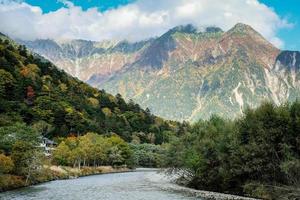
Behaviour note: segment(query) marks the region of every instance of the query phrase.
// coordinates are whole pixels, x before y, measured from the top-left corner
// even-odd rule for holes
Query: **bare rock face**
[[[111,41],[95,42],[91,41],[79,40],[61,41],[57,41],[46,39],[48,40],[23,41],[19,41],[33,51],[43,56],[70,74],[77,77],[82,80],[85,81],[89,80],[93,75],[97,75],[106,77],[121,69],[126,65],[131,64],[135,61],[137,54],[142,48],[148,44],[148,41],[144,41],[136,43],[131,43],[124,41],[115,42]]]
[[[246,107],[256,107],[263,101],[268,100],[277,104],[287,101],[293,101],[300,97],[300,52],[280,51],[249,26],[244,24],[238,24],[225,33],[218,27],[209,27],[203,31],[199,31],[191,25],[179,26],[174,28],[157,38],[135,43],[124,42],[95,42],[79,40],[66,42],[55,42],[50,40],[29,42],[24,43],[34,51],[43,55],[60,67],[71,74],[95,86],[115,94],[119,93],[127,99],[132,99],[144,107],[149,107],[154,114],[173,120],[188,120],[192,121],[209,118],[213,113],[230,118],[239,116]]]

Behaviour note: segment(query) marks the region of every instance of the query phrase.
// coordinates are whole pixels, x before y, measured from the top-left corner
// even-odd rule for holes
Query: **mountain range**
[[[251,27],[247,25],[239,23],[226,32],[217,27],[208,27],[201,31],[191,25],[177,26],[158,37],[143,41],[136,42],[120,41],[107,41],[97,42],[81,40],[59,41],[51,40],[19,41],[33,51],[42,55],[70,74],[92,85],[114,94],[120,93],[126,99],[132,99],[145,108],[148,107],[155,114],[168,119],[195,121],[199,119],[208,119],[213,113],[224,117],[231,118],[237,117],[248,107],[257,107],[263,101],[270,101],[276,104],[296,100],[300,95],[300,51],[283,51],[277,48]]]

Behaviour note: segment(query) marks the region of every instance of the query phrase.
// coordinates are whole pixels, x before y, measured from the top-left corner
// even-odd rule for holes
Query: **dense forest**
[[[242,117],[233,121],[214,116],[209,121],[200,121],[190,126],[185,134],[178,138],[175,138],[171,143],[166,159],[170,168],[175,172],[182,176],[178,181],[191,187],[198,189],[247,195],[267,199],[296,199],[300,197],[300,116],[300,102],[298,101],[292,104],[285,104],[280,106],[276,106],[270,103],[265,103],[256,109],[247,109]]]
[[[126,103],[123,98],[119,95],[114,96],[94,88],[68,75],[46,60],[27,51],[24,46],[16,44],[12,41],[3,37],[0,41],[0,126],[12,125],[17,122],[24,123],[31,126],[40,128],[43,135],[51,138],[59,136],[82,135],[88,132],[95,132],[101,134],[108,134],[115,133],[122,137],[125,141],[130,141],[134,138],[144,142],[160,144],[164,142],[167,138],[168,132],[179,124],[175,122],[168,122],[151,114],[149,109],[144,110],[137,104],[132,101]]]

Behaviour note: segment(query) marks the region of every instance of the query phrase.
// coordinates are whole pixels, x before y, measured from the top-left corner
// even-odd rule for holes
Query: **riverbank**
[[[20,188],[38,184],[55,180],[71,179],[86,176],[102,174],[116,173],[127,172],[131,172],[135,170],[124,167],[115,167],[109,166],[89,167],[75,168],[63,166],[57,166],[53,165],[49,166],[46,165],[35,174],[33,174],[34,178],[26,182],[26,178],[24,177],[6,174],[0,176],[0,192],[17,189]]]
[[[155,176],[148,177],[153,181],[159,182],[163,181],[166,183],[170,182],[176,185],[174,188],[174,192],[186,193],[194,197],[199,197],[208,200],[252,200],[263,199],[286,200],[298,200],[300,196],[300,186],[295,186],[265,185],[259,184],[255,185],[253,184],[251,188],[249,187],[247,192],[247,196],[241,196],[235,195],[228,193],[222,193],[203,190],[199,190],[187,187],[186,182],[177,180],[181,177],[177,174],[173,174],[165,170],[160,170],[160,173]],[[168,186],[168,190],[173,187]]]
[[[200,190],[193,189],[180,184],[176,181],[178,177],[174,174],[172,175],[168,173],[166,173],[166,170],[160,170],[160,173],[153,175],[147,177],[151,182],[159,184],[162,190],[171,191],[177,193],[185,194],[188,196],[190,196],[202,199],[209,200],[260,200],[255,198],[254,198],[235,195],[222,193],[208,191]]]

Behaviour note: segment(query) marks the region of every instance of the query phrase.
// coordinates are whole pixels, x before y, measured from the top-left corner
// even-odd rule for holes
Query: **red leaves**
[[[26,90],[27,90],[26,93],[26,99],[28,104],[32,104],[35,96],[35,92],[33,88],[31,87],[33,86],[28,86]]]

